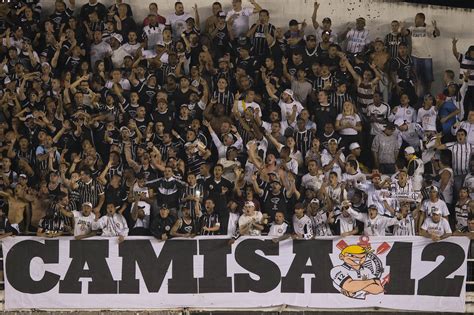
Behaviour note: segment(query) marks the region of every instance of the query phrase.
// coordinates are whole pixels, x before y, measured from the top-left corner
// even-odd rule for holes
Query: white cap
[[[245,204],[245,206],[255,207],[255,205],[253,201],[246,201]]]
[[[116,33],[111,36],[121,43],[123,42],[123,38],[121,34]]]
[[[407,154],[415,154],[415,149],[411,146],[409,146],[405,148],[404,152]]]
[[[432,214],[436,214],[441,215],[441,210],[437,207],[432,207]]]
[[[8,76],[7,75],[4,79],[4,84],[7,84],[11,82],[11,78]]]
[[[395,125],[399,127],[403,125],[404,123],[405,125],[405,121],[403,119],[399,118],[400,119],[396,119],[394,122]]]
[[[351,143],[349,147],[349,150],[353,150],[359,148],[360,148],[360,146],[358,142],[353,142],[355,143]]]
[[[290,89],[285,89],[284,92],[285,93],[289,95],[289,96],[293,98],[294,92]]]
[[[88,206],[92,208],[92,206],[93,208],[92,203],[88,202],[85,202],[81,205],[84,206]]]

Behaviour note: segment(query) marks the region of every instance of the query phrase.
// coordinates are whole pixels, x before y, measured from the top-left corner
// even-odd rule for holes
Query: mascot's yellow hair
[[[367,253],[367,249],[361,246],[357,245],[350,245],[343,249],[341,252],[342,255],[349,254],[363,254]]]

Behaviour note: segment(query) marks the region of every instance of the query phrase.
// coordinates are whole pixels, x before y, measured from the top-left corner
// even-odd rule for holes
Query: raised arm
[[[314,3],[314,8],[312,16],[312,23],[315,30],[316,28],[316,31],[319,27],[319,23],[317,21],[317,12],[319,8],[320,4],[316,1]]]
[[[458,39],[457,39],[454,37],[453,36],[452,43],[452,52],[454,56],[458,61],[460,56],[460,55],[457,49],[457,45]]]

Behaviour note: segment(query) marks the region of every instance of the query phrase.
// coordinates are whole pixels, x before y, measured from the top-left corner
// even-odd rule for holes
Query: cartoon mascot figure
[[[384,288],[380,278],[383,272],[383,265],[380,259],[373,252],[370,248],[367,243],[364,244],[360,243],[357,245],[344,246],[338,258],[344,263],[334,267],[331,271],[331,277],[333,280],[333,284],[336,289],[347,297],[358,299],[365,299],[367,294],[377,295],[384,292]]]

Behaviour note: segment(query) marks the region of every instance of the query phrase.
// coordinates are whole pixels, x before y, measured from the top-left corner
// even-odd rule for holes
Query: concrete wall
[[[459,37],[458,48],[460,52],[464,53],[469,45],[474,45],[474,11],[468,9],[450,8],[435,6],[428,6],[408,4],[393,0],[318,0],[321,4],[318,16],[319,23],[326,16],[332,17],[333,25],[333,30],[338,32],[345,29],[347,21],[354,23],[357,17],[362,16],[366,18],[368,28],[371,32],[373,38],[382,37],[390,31],[390,22],[395,19],[402,21],[409,25],[414,22],[414,17],[417,12],[424,12],[428,23],[435,19],[441,32],[441,36],[433,41],[432,46],[434,59],[436,80],[433,93],[440,89],[442,73],[446,69],[451,69],[458,73],[459,65],[452,55],[451,50],[451,40],[453,36]],[[309,32],[314,32],[311,22],[311,17],[313,10],[313,0],[257,0],[262,7],[269,10],[271,15],[271,23],[277,26],[287,27],[289,19],[296,18],[299,22],[306,18]],[[148,4],[152,2],[159,3],[159,13],[165,16],[174,10],[174,0],[123,0],[132,6],[134,15],[138,20],[142,20],[148,12]],[[215,0],[182,0],[186,11],[190,11],[194,3],[198,4],[200,17],[203,22],[211,13],[210,7]],[[43,6],[46,11],[50,11],[54,4],[54,0],[42,0]],[[223,0],[224,10],[228,11],[231,7],[231,0]],[[76,0],[77,9],[88,0]],[[112,4],[114,0],[100,0],[107,5]],[[243,0],[243,6],[251,5],[247,0]]]

